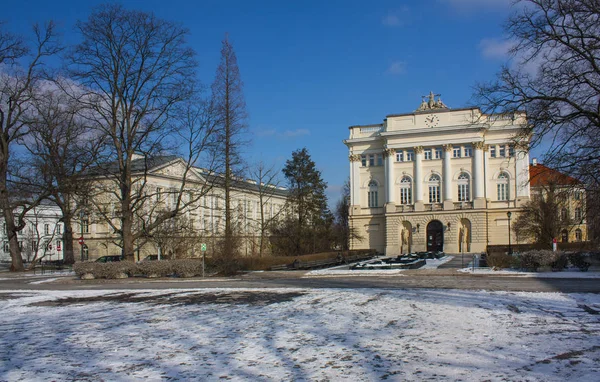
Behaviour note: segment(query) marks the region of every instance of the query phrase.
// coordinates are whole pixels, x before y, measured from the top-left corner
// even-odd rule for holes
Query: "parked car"
[[[112,262],[118,262],[123,260],[124,259],[123,256],[119,255],[109,255],[107,256],[103,256],[97,259],[95,262],[103,263]]]

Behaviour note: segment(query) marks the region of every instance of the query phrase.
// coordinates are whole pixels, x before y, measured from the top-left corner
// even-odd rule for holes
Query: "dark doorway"
[[[443,251],[443,225],[440,221],[434,220],[427,225],[426,235],[427,243],[427,251]]]

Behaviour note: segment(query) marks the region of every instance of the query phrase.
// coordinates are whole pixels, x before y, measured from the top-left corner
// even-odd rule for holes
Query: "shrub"
[[[202,261],[197,259],[179,259],[170,261],[172,269],[172,273],[179,277],[187,277],[202,276]]]
[[[513,264],[513,256],[503,253],[492,253],[487,256],[487,263],[488,267],[505,268],[510,268]]]
[[[173,272],[172,261],[167,261],[161,260],[159,261],[148,261],[142,262],[137,264],[137,273],[147,277],[165,277],[170,276]]]
[[[553,272],[554,271],[561,271],[568,266],[568,256],[563,252],[559,252],[556,260],[551,264]]]
[[[587,262],[585,257],[583,253],[579,252],[569,253],[568,258],[569,262],[574,266],[578,268],[582,271],[587,271],[589,267],[591,264]]]
[[[94,275],[94,271],[96,263],[92,262],[78,262],[73,265],[73,270],[77,276],[81,278],[82,276],[86,274],[90,274]]]
[[[540,266],[539,259],[537,255],[536,251],[530,251],[519,254],[518,259],[518,267],[530,271],[537,271],[538,267]]]

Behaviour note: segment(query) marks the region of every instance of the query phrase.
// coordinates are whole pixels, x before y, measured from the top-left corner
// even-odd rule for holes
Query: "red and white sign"
[[[81,236],[78,241],[79,244],[82,245],[84,244],[84,240],[83,236]]]
[[[557,243],[557,239],[555,238],[553,238],[553,244],[556,244]]]

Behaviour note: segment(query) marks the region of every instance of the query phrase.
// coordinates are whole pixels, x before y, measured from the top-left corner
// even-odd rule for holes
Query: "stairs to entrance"
[[[468,253],[462,254],[450,254],[455,257],[453,259],[439,266],[438,265],[438,269],[458,269],[467,267],[472,260],[473,259],[472,254]]]

